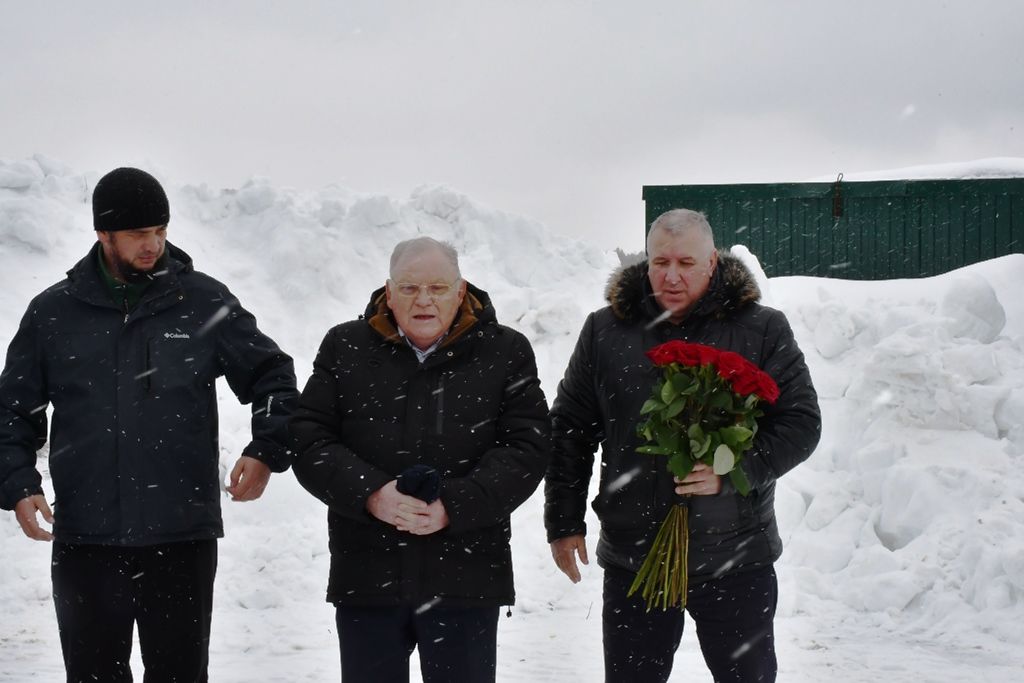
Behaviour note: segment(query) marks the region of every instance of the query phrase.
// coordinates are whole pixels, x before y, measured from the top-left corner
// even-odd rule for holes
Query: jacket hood
[[[456,317],[441,346],[443,348],[455,341],[475,326],[496,323],[496,315],[488,293],[467,282],[467,291]],[[386,303],[385,286],[374,291],[364,312],[363,317],[376,332],[389,341],[398,342],[402,339],[393,316]]]
[[[761,294],[753,275],[739,259],[725,250],[718,250],[718,263],[706,293],[697,303],[689,315],[708,316],[724,318],[732,312],[759,301]],[[614,314],[621,320],[631,321],[656,319],[663,311],[655,300],[648,276],[648,264],[645,260],[638,263],[620,268],[612,274],[605,291],[605,296]]]

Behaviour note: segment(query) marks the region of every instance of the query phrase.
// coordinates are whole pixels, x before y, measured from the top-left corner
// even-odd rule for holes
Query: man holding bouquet
[[[710,226],[702,214],[681,208],[664,213],[652,224],[647,240],[647,261],[621,269],[613,277],[605,294],[610,305],[588,316],[551,409],[554,449],[546,477],[545,522],[555,564],[575,583],[581,578],[577,560],[588,563],[584,516],[597,445],[602,449],[600,484],[593,506],[601,525],[596,557],[604,572],[603,632],[606,681],[667,681],[682,634],[685,613],[681,607],[649,607],[634,584],[663,522],[673,506],[684,506],[688,520],[682,563],[685,609],[693,618],[704,658],[716,681],[774,681],[777,669],[773,633],[778,586],[773,566],[782,549],[774,513],[774,481],[807,458],[818,443],[821,423],[817,399],[806,364],[783,312],[759,305],[760,293],[752,275],[737,258],[716,250]],[[672,476],[663,460],[636,451],[644,445],[645,416],[651,409],[651,388],[661,380],[661,371],[644,353],[673,340],[738,354],[768,375],[779,388],[770,405],[760,406],[753,435],[735,461],[733,477],[699,459],[682,478]]]

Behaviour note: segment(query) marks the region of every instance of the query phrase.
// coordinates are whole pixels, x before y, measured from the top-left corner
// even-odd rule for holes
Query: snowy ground
[[[1024,681],[1024,301],[1015,294],[1024,284],[1024,255],[1014,255],[927,280],[864,283],[808,278],[778,278],[763,283],[766,302],[786,311],[806,354],[821,398],[825,423],[822,444],[808,462],[780,481],[777,506],[786,549],[778,567],[782,595],[776,624],[781,681],[818,682]],[[301,384],[307,378],[316,346],[328,326],[359,314],[370,291],[382,282],[393,243],[421,232],[450,241],[461,251],[465,276],[492,294],[500,320],[525,332],[535,345],[544,388],[551,398],[585,314],[600,305],[602,286],[618,259],[517,216],[491,209],[444,187],[421,188],[408,198],[361,195],[339,187],[304,193],[255,181],[230,192],[164,181],[173,206],[170,239],[192,255],[198,267],[227,283],[273,337],[295,357]],[[213,681],[329,681],[339,679],[332,607],[323,602],[328,565],[325,510],[287,474],[275,477],[261,502],[225,505],[227,536],[221,543],[211,660]],[[514,515],[514,552],[519,602],[499,626],[500,681],[594,681],[602,679],[600,636],[600,569],[587,567],[582,584],[573,586],[552,566],[543,534],[539,494]],[[60,278],[93,242],[88,199],[99,173],[80,174],[43,157],[0,164],[0,345],[5,349],[31,296]],[[50,595],[48,545],[24,539],[11,513],[2,513],[0,525],[0,683],[63,680],[58,638]],[[222,462],[232,462],[246,439],[247,413],[222,386]],[[709,682],[691,630],[678,654],[673,681]],[[623,246],[635,252],[641,240],[631,234]]]

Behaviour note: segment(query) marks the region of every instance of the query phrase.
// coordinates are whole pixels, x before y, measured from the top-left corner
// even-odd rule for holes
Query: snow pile
[[[1005,680],[1024,663],[1024,485],[1024,301],[1014,295],[1022,286],[1024,255],[1009,256],[924,281],[856,282],[800,277],[766,280],[754,255],[739,245],[734,250],[756,270],[768,303],[786,311],[809,362],[823,404],[823,442],[810,460],[779,482],[777,506],[786,549],[779,566],[781,597],[777,633],[782,681],[877,680],[881,670],[889,681],[950,680]],[[463,275],[492,294],[500,321],[522,330],[534,343],[544,390],[551,399],[585,315],[602,304],[602,289],[618,258],[520,217],[484,206],[446,187],[423,187],[402,199],[333,187],[308,192],[278,187],[256,178],[239,189],[218,190],[164,180],[172,206],[170,240],[193,256],[197,267],[224,281],[257,316],[262,328],[294,356],[301,386],[325,330],[362,312],[371,291],[383,284],[393,244],[421,233],[451,241],[460,252]],[[323,507],[287,476],[275,477],[263,501],[241,505],[224,502],[227,534],[221,545],[211,658],[214,680],[307,681],[337,680],[337,658],[331,608],[322,602],[327,576],[326,522]],[[513,541],[519,599],[513,619],[503,619],[499,639],[499,680],[587,681],[600,679],[600,571],[588,567],[584,582],[574,587],[553,568],[543,534],[539,494],[515,513]],[[5,349],[30,298],[63,275],[93,242],[89,198],[100,173],[79,174],[50,159],[0,162],[0,343]],[[62,671],[47,574],[49,546],[24,539],[11,513],[0,514],[0,600],[7,613],[0,623],[0,681],[57,680]],[[232,463],[247,440],[247,411],[221,386],[222,463]],[[677,680],[707,680],[690,632],[678,657]]]
[[[796,582],[816,596],[838,600],[859,611],[901,616],[903,623],[937,640],[964,641],[960,629],[970,621],[978,631],[1009,640],[1020,639],[1019,621],[1024,605],[1024,480],[1019,471],[1024,449],[1024,337],[1019,333],[1024,307],[1007,286],[1020,281],[1024,256],[1012,255],[935,278],[912,281],[858,283],[789,278],[771,281],[771,298],[789,313],[814,374],[825,413],[824,439],[811,461],[784,480],[785,500],[779,502],[790,537],[784,563],[793,569]]]

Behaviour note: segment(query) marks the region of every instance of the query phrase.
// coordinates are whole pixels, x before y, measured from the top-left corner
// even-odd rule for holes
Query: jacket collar
[[[760,300],[760,291],[753,276],[740,259],[723,250],[718,251],[718,263],[706,293],[697,303],[687,317],[714,317],[719,319],[727,317],[733,312]],[[605,291],[605,296],[614,314],[620,319],[626,321],[653,320],[661,314],[662,310],[655,300],[648,276],[648,263],[644,261],[620,268],[611,276]]]

